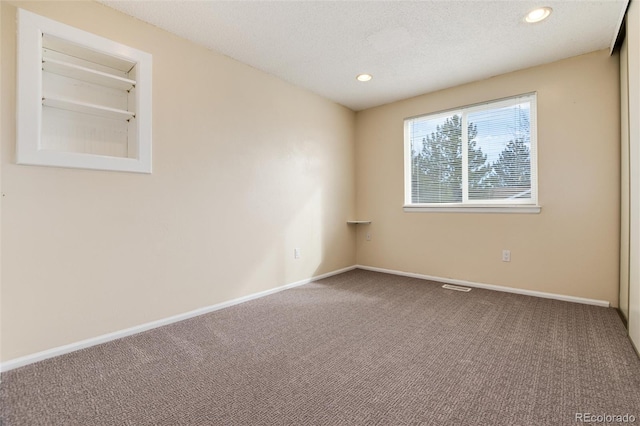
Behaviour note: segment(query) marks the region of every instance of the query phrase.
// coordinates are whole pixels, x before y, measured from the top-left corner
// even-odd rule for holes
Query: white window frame
[[[405,118],[404,123],[404,187],[405,195],[403,208],[405,212],[460,212],[483,213],[539,213],[541,208],[538,204],[537,129],[537,93],[533,92],[467,106]],[[531,104],[530,115],[530,133],[531,199],[523,199],[468,200],[468,183],[462,187],[462,201],[455,203],[413,203],[412,199],[411,121],[426,117],[435,119],[446,116],[460,115],[462,120],[462,175],[462,182],[468,182],[468,149],[467,120],[468,114],[479,111],[515,105],[516,100],[528,97]]]

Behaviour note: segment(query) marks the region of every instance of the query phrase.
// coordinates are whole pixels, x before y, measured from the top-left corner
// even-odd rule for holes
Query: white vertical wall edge
[[[356,266],[351,266],[302,280],[271,289],[191,311],[166,318],[150,322],[122,330],[87,339],[77,342],[61,346],[10,360],[0,364],[0,373],[58,356],[142,332],[187,319],[236,305],[245,302],[256,299],[332,276],[353,270]]]
[[[584,304],[606,307],[610,307],[610,303],[607,301],[550,293],[508,287],[467,281],[426,275],[374,267],[361,265],[356,265],[356,268],[365,270],[409,277],[463,286],[479,288],[502,292],[518,294],[537,297]]]
[[[16,163],[24,164],[123,171],[146,173],[152,173],[152,88],[152,58],[150,54],[96,35],[29,12],[18,8],[17,15],[18,24],[17,45],[17,92]],[[135,62],[137,70],[136,89],[137,150],[135,158],[114,157],[73,152],[40,150],[40,141],[42,129],[42,102],[43,96],[42,73],[42,34],[50,35],[109,56]]]
[[[627,35],[629,110],[629,154],[630,194],[629,257],[628,328],[629,336],[636,349],[640,351],[640,210],[640,76],[640,6],[638,1],[632,1],[627,12]]]
[[[629,94],[628,83],[629,79],[628,68],[628,42],[626,38],[623,38],[620,48],[620,76],[621,98],[621,182],[620,249],[620,274],[619,297],[619,309],[628,322],[629,298],[629,263],[630,259],[629,255],[630,227],[630,180],[629,167],[630,163],[629,146]]]

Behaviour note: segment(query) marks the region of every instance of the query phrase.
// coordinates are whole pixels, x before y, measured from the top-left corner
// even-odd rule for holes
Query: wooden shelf
[[[57,108],[87,114],[116,119],[127,120],[135,117],[135,113],[130,111],[123,110],[107,107],[100,105],[92,104],[68,99],[56,98],[43,98],[41,103],[45,106]]]
[[[347,224],[371,224],[371,221],[361,220],[349,220],[348,219]]]
[[[135,86],[136,82],[133,80],[88,68],[78,65],[53,59],[43,59],[42,69],[56,74],[91,83],[122,90],[129,90]]]

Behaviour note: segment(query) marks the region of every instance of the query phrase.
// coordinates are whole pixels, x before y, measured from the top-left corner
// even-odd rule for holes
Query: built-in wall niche
[[[17,140],[16,159],[18,164],[24,164],[150,173],[152,169],[151,150],[151,55],[133,48],[26,11],[18,9],[18,41]]]

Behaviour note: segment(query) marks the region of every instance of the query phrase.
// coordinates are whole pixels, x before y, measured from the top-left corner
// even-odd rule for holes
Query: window
[[[405,211],[450,211],[521,212],[536,213],[540,211],[537,201],[536,110],[536,94],[529,94],[448,111],[405,119]]]

